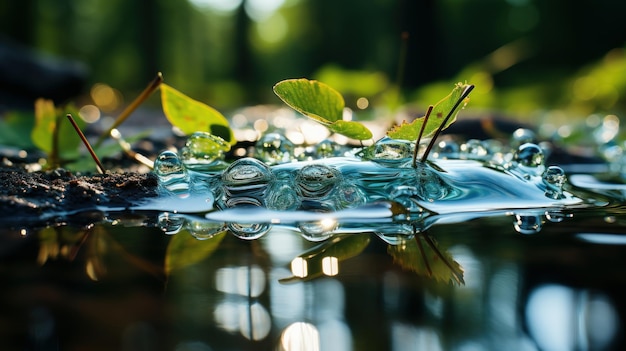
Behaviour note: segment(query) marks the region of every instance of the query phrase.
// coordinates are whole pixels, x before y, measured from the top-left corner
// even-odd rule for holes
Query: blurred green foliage
[[[623,49],[626,39],[621,17],[626,9],[626,3],[612,0],[593,1],[486,0],[474,1],[446,0],[335,1],[331,0],[128,0],[24,0],[1,2],[0,7],[0,35],[48,53],[85,62],[91,68],[90,83],[105,83],[121,91],[129,99],[158,71],[165,72],[170,84],[219,109],[264,102],[277,103],[270,88],[274,82],[289,78],[312,77],[326,82],[347,96],[346,106],[353,105],[350,95],[376,96],[371,102],[391,103],[401,98],[392,94],[401,84],[404,101],[431,101],[445,93],[451,83],[463,80],[476,85],[472,105],[526,114],[540,109],[561,108],[578,115],[601,111],[619,113],[626,110]],[[408,35],[403,45],[402,32]]]

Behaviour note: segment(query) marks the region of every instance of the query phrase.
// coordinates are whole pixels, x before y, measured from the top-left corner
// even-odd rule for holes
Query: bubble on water
[[[375,232],[377,236],[388,244],[394,246],[406,244],[407,241],[413,239],[415,234],[419,231],[412,226],[408,224],[403,224],[401,225],[396,225],[392,227],[382,227]]]
[[[189,176],[186,168],[177,154],[168,150],[169,151],[164,151],[158,155],[154,163],[154,171],[158,178],[160,184],[167,190],[178,193],[187,191],[189,188]]]
[[[460,147],[460,156],[463,158],[473,160],[481,160],[485,159],[488,154],[488,150],[487,149],[480,140],[475,139],[471,139],[464,143]]]
[[[542,165],[544,161],[544,157],[542,149],[538,145],[530,143],[527,143],[520,145],[515,154],[514,159],[517,163],[523,166],[530,167],[537,167]]]
[[[284,136],[278,133],[269,133],[262,136],[257,142],[255,146],[255,155],[266,163],[269,164],[279,164],[289,162],[292,160],[294,151],[294,144]]]
[[[528,178],[531,176],[538,176],[542,174],[545,168],[544,164],[544,155],[542,149],[538,145],[530,143],[526,143],[521,145],[520,145],[514,155],[513,159],[520,171],[522,171],[524,178]]]
[[[513,132],[512,137],[510,141],[511,143],[511,147],[516,148],[524,144],[529,143],[536,143],[536,136],[535,132],[529,129],[523,128],[519,128]]]
[[[367,200],[364,193],[359,187],[354,184],[346,182],[342,182],[338,187],[335,195],[335,199],[337,203],[337,207],[340,208],[356,207],[365,204]]]
[[[413,147],[410,141],[393,139],[388,137],[384,137],[375,144],[370,147],[370,155],[371,160],[380,163],[394,163],[405,162],[413,157]]]
[[[431,154],[433,158],[444,159],[459,159],[459,154],[460,148],[457,142],[450,140],[440,140],[433,148]]]
[[[566,182],[566,178],[565,171],[561,167],[555,166],[549,166],[543,174],[542,177],[543,182],[546,186],[546,190],[545,195],[550,198],[559,199],[563,197],[563,186]]]
[[[329,217],[329,218],[318,221],[302,222],[298,224],[298,228],[301,232],[302,237],[310,241],[316,242],[325,240],[331,237],[333,233],[337,228],[338,222],[334,219]]]
[[[542,215],[534,214],[533,213],[527,214],[522,213],[520,214],[515,214],[514,227],[516,231],[522,234],[535,234],[541,231],[543,224],[543,219]]]
[[[186,227],[192,236],[199,240],[208,240],[225,231],[227,228],[226,224],[222,222],[216,222],[201,220],[192,220],[187,223]]]
[[[566,218],[570,218],[573,216],[570,214],[566,214],[560,211],[556,210],[551,210],[546,212],[545,216],[548,221],[555,223],[559,223],[566,219]]]
[[[279,182],[275,182],[268,191],[266,199],[266,207],[269,209],[286,211],[287,210],[295,210],[299,207],[301,202],[299,197],[291,182],[289,181],[283,181]]]
[[[302,167],[298,172],[295,179],[296,185],[296,189],[302,198],[315,199],[323,197],[330,193],[341,180],[341,173],[335,169],[319,164],[313,164]]]
[[[234,161],[222,174],[222,181],[225,191],[228,196],[235,196],[242,193],[246,196],[262,196],[269,184],[274,178],[273,174],[269,166],[258,160],[253,158],[244,158]]]
[[[255,240],[260,238],[266,234],[271,228],[271,224],[267,223],[244,224],[240,223],[228,223],[227,226],[231,233],[235,236],[241,239],[248,240]]]
[[[172,213],[165,212],[159,214],[158,219],[158,227],[166,234],[171,235],[176,234],[182,229],[185,222],[184,217],[171,214]]]
[[[442,178],[432,169],[424,165],[419,165],[416,169],[417,185],[416,189],[417,191],[417,195],[420,199],[431,202],[445,198],[450,192],[450,186],[444,182]]]
[[[223,139],[206,132],[194,132],[188,139],[184,147],[181,151],[181,157],[184,164],[188,169],[197,170],[210,170],[223,161],[225,156],[224,151],[230,149],[230,145],[225,141]]]

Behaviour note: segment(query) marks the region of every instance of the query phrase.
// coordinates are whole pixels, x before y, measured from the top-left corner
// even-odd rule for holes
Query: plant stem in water
[[[424,120],[420,129],[420,131],[415,144],[413,156],[413,161],[412,165],[415,169],[417,165],[417,155],[419,147],[420,142],[426,125],[428,122],[429,117],[434,107],[433,105],[430,105],[424,117]]]
[[[441,132],[449,119],[460,105],[471,92],[474,88],[474,85],[468,85],[465,89],[441,124],[434,134],[423,155],[422,154],[421,162],[425,162],[438,136]]]

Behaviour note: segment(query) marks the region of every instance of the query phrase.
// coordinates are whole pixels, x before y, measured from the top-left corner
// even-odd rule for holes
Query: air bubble
[[[541,215],[533,214],[515,214],[514,227],[516,231],[522,234],[535,234],[541,231],[543,224],[543,219]]]
[[[226,224],[222,222],[215,222],[195,220],[190,222],[186,226],[187,230],[191,233],[192,236],[199,240],[206,240],[210,239],[223,232],[227,229]]]
[[[222,174],[222,181],[226,192],[228,196],[235,196],[242,193],[246,196],[262,196],[269,184],[274,178],[271,170],[265,163],[253,158],[243,158],[233,162]]]
[[[298,228],[301,232],[302,237],[303,237],[309,241],[313,241],[314,242],[326,240],[332,236],[334,231],[337,227],[337,221],[331,218],[318,221],[305,222],[298,224]]]
[[[195,132],[188,139],[185,146],[181,151],[181,157],[184,164],[188,169],[197,170],[210,170],[220,163],[225,158],[224,151],[230,149],[230,145],[221,138],[206,132]]]
[[[392,139],[388,137],[385,137],[372,146],[370,156],[373,161],[381,163],[393,163],[404,162],[412,158],[413,154],[413,148],[410,142],[403,140]]]
[[[292,142],[282,135],[278,133],[268,133],[261,137],[255,146],[255,155],[266,163],[271,165],[289,162],[293,159],[294,146]]]
[[[529,143],[536,143],[536,135],[532,130],[524,128],[519,128],[513,132],[511,142],[511,147],[516,148],[524,144]]]
[[[543,165],[544,159],[543,151],[538,145],[530,143],[527,143],[520,145],[514,156],[514,159],[519,165],[532,168],[538,167]]]
[[[227,227],[233,235],[241,239],[248,240],[255,240],[260,238],[263,236],[271,229],[271,225],[267,223],[246,224],[236,223],[228,223]]]
[[[566,176],[564,171],[561,167],[555,166],[550,166],[545,171],[542,176],[543,181],[546,186],[546,196],[555,199],[559,199],[563,197],[562,191],[564,185],[566,181]]]
[[[341,174],[336,170],[324,165],[318,164],[313,164],[302,167],[296,175],[296,189],[303,198],[314,199],[323,197],[330,193],[341,178]]]
[[[159,214],[158,219],[158,227],[166,234],[170,235],[177,234],[182,228],[185,223],[184,217],[171,214],[171,213],[166,212]]]
[[[158,155],[154,163],[154,171],[158,178],[160,184],[167,190],[175,192],[183,192],[189,190],[189,179],[188,172],[177,154],[169,150],[165,151]]]

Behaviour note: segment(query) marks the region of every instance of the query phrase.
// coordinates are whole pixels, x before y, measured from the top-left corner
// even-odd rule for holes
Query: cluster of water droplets
[[[245,157],[226,163],[222,145],[207,133],[194,133],[180,152],[165,151],[158,156],[154,169],[164,193],[180,197],[203,192],[213,204],[205,220],[183,221],[176,217],[176,209],[162,215],[163,230],[174,234],[184,226],[198,238],[207,238],[226,230],[243,239],[256,239],[264,235],[276,224],[291,225],[310,241],[321,241],[336,233],[358,231],[359,226],[351,226],[349,221],[356,213],[348,209],[366,209],[368,204],[385,203],[388,210],[383,218],[377,217],[375,225],[369,225],[361,218],[361,227],[370,228],[388,242],[398,242],[398,236],[410,236],[449,216],[460,213],[471,214],[462,218],[472,218],[485,211],[515,209],[514,227],[521,233],[538,232],[544,220],[560,221],[559,207],[580,201],[563,190],[566,179],[565,172],[557,166],[545,166],[544,149],[535,143],[534,132],[522,129],[514,133],[508,146],[496,140],[470,140],[460,143],[450,139],[441,140],[433,149],[427,161],[413,164],[415,144],[409,141],[384,138],[370,146],[361,148],[348,148],[327,140],[308,147],[296,146],[281,134],[268,132],[256,141],[253,157]],[[416,153],[421,154],[425,146],[420,145]],[[316,214],[310,221],[305,214]],[[545,208],[557,208],[547,212]]]

